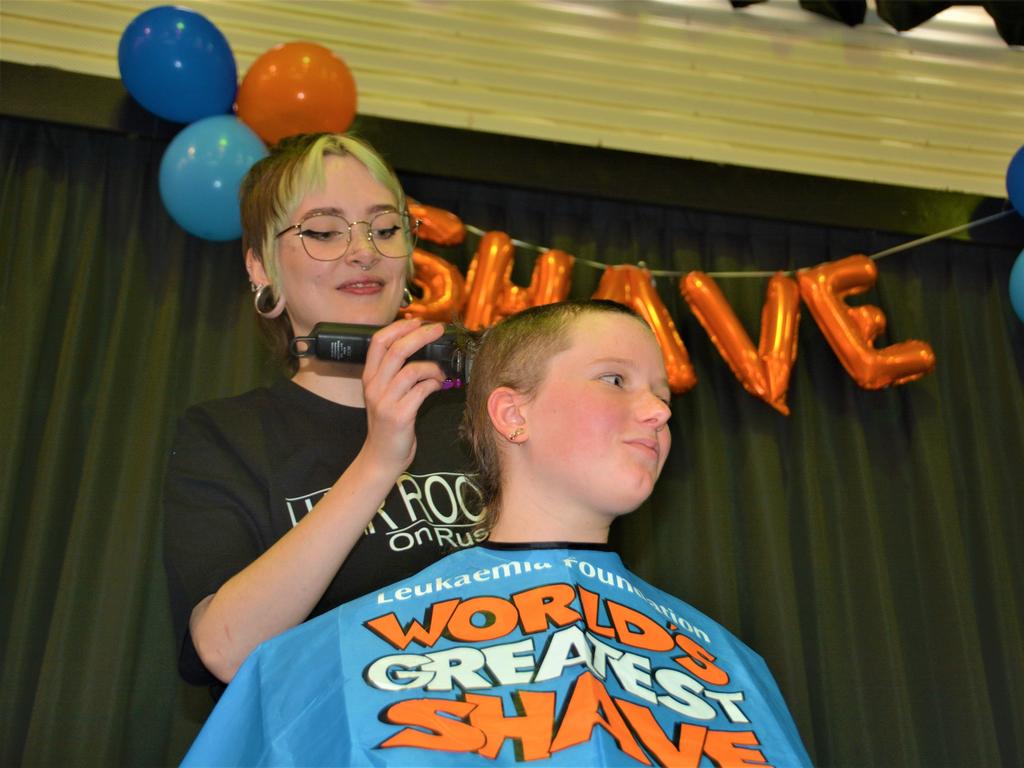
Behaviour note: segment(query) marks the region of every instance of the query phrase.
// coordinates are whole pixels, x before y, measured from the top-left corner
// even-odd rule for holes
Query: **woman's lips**
[[[337,290],[356,295],[369,295],[379,293],[383,287],[383,281],[372,279],[360,279],[347,281],[338,286]]]

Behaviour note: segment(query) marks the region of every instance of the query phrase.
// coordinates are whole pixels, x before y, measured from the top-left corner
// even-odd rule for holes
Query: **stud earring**
[[[517,440],[524,432],[524,428],[518,428],[508,434],[507,437],[508,441],[518,445]]]

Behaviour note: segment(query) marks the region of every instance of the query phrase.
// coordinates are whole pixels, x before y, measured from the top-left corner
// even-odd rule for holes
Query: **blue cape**
[[[574,546],[509,548],[484,545],[454,553],[407,580],[344,605],[260,645],[243,664],[185,758],[185,766],[236,765],[510,765],[524,760],[553,765],[670,765],[697,768],[733,765],[810,766],[810,762],[777,686],[762,659],[712,619],[633,575],[611,551]]]

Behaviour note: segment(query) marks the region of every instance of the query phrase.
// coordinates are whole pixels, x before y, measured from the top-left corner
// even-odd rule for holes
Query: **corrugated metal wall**
[[[800,9],[794,0],[777,0],[735,11],[726,0],[599,2],[537,2],[498,0],[344,0],[302,3],[222,0],[188,4],[214,22],[229,40],[242,74],[257,55],[282,41],[305,40],[325,44],[347,61],[357,79],[361,113],[382,117],[676,157],[866,181],[1005,197],[1005,170],[1014,151],[1024,143],[1024,52],[1006,46],[981,8],[956,8],[903,36],[870,14],[868,23],[852,29]],[[0,58],[118,78],[116,52],[121,33],[134,16],[158,2],[4,0],[0,6]]]

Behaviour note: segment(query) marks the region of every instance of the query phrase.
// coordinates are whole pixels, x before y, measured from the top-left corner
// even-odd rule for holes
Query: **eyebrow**
[[[591,362],[595,364],[614,363],[623,365],[632,368],[636,368],[636,365],[634,361],[629,359],[610,356],[595,359]]]
[[[344,218],[348,221],[347,215],[343,209],[332,207],[321,207],[312,209],[302,214],[299,218],[300,220],[317,215],[332,215]],[[397,207],[389,203],[380,203],[372,206],[367,209],[367,214],[373,215],[377,213],[397,211]]]

